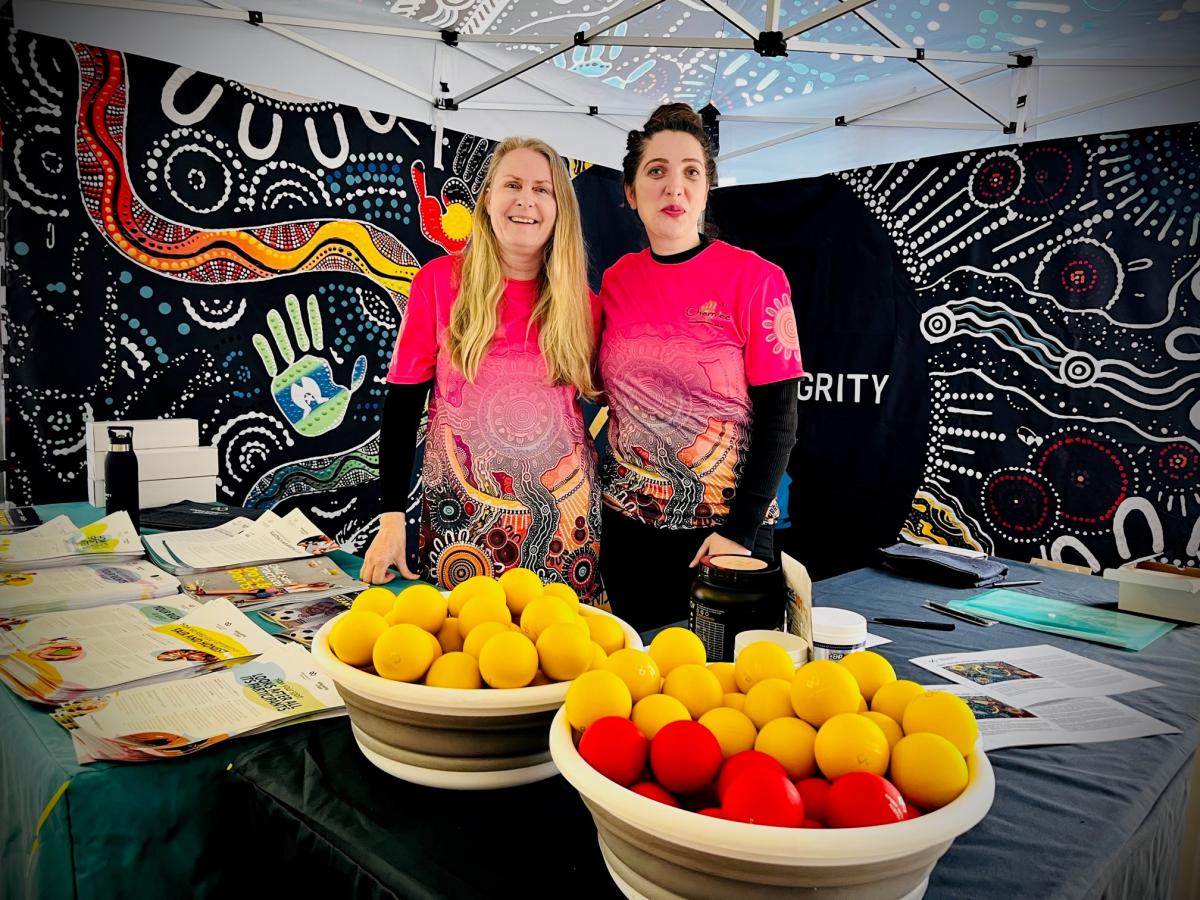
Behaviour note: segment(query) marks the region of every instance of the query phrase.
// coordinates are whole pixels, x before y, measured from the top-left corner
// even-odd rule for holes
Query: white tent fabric
[[[792,178],[985,146],[1198,120],[1200,116],[1200,4],[1197,0],[328,0],[41,0],[15,0],[18,28],[157,58],[248,84],[349,105],[493,138],[513,133],[537,134],[569,156],[618,167],[626,133],[660,102],[681,100],[700,108],[713,103],[720,115],[722,182],[745,183]]]

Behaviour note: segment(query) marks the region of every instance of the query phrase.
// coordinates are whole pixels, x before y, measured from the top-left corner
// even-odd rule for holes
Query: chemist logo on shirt
[[[710,299],[697,306],[690,306],[687,310],[688,324],[697,324],[718,325],[731,320],[731,315],[726,311],[722,302],[716,299]]]

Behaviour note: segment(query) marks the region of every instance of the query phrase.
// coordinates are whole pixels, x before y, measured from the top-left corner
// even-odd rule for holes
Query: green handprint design
[[[297,360],[283,318],[276,309],[267,313],[267,323],[286,368],[283,372],[279,371],[270,343],[264,335],[256,332],[251,339],[271,380],[271,392],[278,407],[299,434],[308,437],[317,436],[337,427],[342,421],[351,396],[364,382],[367,363],[366,356],[360,355],[354,362],[349,390],[335,382],[332,370],[327,360],[308,354],[311,332],[311,348],[319,352],[324,349],[323,323],[317,299],[313,294],[307,297],[307,329],[301,315],[299,299],[293,293],[285,297],[285,304],[300,351],[306,354]]]

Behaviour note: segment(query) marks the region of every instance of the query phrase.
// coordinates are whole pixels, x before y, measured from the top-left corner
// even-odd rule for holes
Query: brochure
[[[976,652],[931,655],[910,660],[916,665],[958,684],[984,690],[988,694],[1016,705],[1026,705],[1054,700],[1113,695],[1162,685],[1157,682],[1049,645],[1038,645]]]
[[[223,671],[184,681],[124,690],[83,703],[64,706],[55,712],[55,719],[70,730],[80,764],[98,760],[143,761],[183,757],[232,737],[259,733],[303,721],[345,714],[344,706],[330,678],[315,663],[310,654],[294,644],[277,644],[257,659]]]
[[[338,548],[337,543],[323,533],[297,508],[282,518],[269,510],[256,520],[239,517],[214,528],[147,535],[142,539],[152,560],[163,569],[178,574],[197,573],[322,555]]]
[[[1092,743],[1129,739],[1160,734],[1178,733],[1179,729],[1107,697],[1081,697],[1022,706],[1008,703],[981,690],[963,686],[930,685],[928,689],[947,691],[963,698],[975,715],[985,751],[1017,746]]]
[[[112,620],[70,623],[72,629],[41,640],[0,658],[0,676],[17,693],[34,702],[54,704],[110,692],[115,689],[177,677],[197,674],[267,652],[278,645],[273,639],[227,601],[218,600],[197,607],[178,620],[156,624],[136,610],[121,616],[121,628],[113,628]]]
[[[185,576],[182,589],[189,595],[197,599],[223,598],[246,611],[279,605],[282,600],[296,597],[302,608],[323,598],[347,592],[357,593],[365,588],[365,584],[352,578],[329,559],[315,558],[237,567]]]
[[[145,631],[146,627],[177,621],[202,604],[182,594],[168,599],[116,604],[66,612],[53,612],[21,618],[0,618],[0,656],[31,648],[40,643],[65,634],[90,633],[115,635]]]
[[[20,617],[61,610],[78,609],[139,600],[145,600],[179,594],[180,580],[144,560],[134,560],[124,563],[79,565],[0,572],[0,617]]]
[[[0,573],[87,563],[112,563],[140,558],[146,555],[128,513],[120,510],[81,528],[76,527],[66,515],[59,516],[31,530],[10,534],[0,534]]]
[[[1138,651],[1174,628],[1174,624],[1121,612],[1001,589],[989,591],[971,598],[949,601],[947,605],[952,608],[1010,624],[1050,633]]]

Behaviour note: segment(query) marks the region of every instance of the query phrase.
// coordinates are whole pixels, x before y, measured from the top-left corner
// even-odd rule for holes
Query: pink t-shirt
[[[609,454],[603,474],[604,502],[624,514],[656,526],[670,528],[712,528],[725,521],[748,447],[752,417],[747,387],[800,377],[803,371],[789,286],[782,270],[753,253],[716,240],[694,257],[682,263],[656,263],[649,250],[626,255],[606,272],[601,291],[603,322],[600,353],[600,370],[610,409]]]
[[[586,599],[594,599],[597,587],[595,574],[599,545],[599,501],[595,450],[584,424],[574,387],[550,385],[538,342],[538,327],[529,323],[539,287],[535,281],[508,281],[500,305],[496,334],[472,384],[454,366],[442,340],[456,296],[456,257],[446,256],[425,264],[414,279],[387,380],[393,383],[419,383],[433,378],[424,454],[421,560],[429,576],[448,589],[477,574],[497,575],[519,564],[534,570],[546,580],[564,581]],[[593,321],[598,321],[598,301],[592,297]]]

